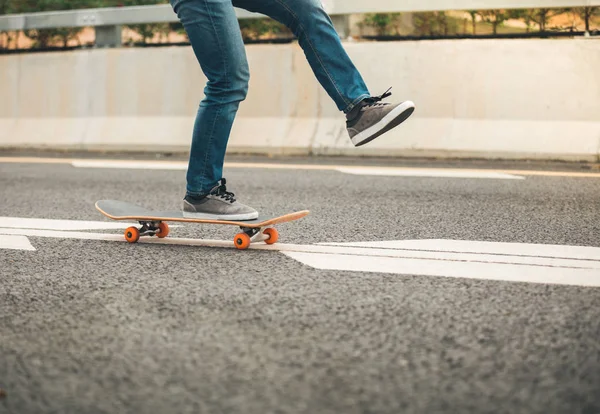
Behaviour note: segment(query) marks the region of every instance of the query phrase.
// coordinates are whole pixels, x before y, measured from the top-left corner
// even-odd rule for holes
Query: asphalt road
[[[139,243],[135,245],[107,241],[29,236],[35,251],[0,249],[0,389],[0,413],[587,413],[600,413],[600,287],[519,282],[480,279],[316,269],[275,251]],[[280,226],[282,244],[311,245],[319,243],[435,239],[525,243],[600,247],[600,177],[528,175],[522,180],[354,175],[332,170],[243,168],[226,168],[226,178],[239,199],[268,215],[308,208],[312,212],[307,218]],[[183,194],[185,171],[81,168],[66,164],[0,162],[0,217],[109,221],[93,209],[96,199],[125,199],[161,210],[178,209]],[[232,239],[234,227],[186,225],[172,228],[171,238]],[[122,234],[114,229],[94,233]],[[433,167],[425,163],[411,167]]]

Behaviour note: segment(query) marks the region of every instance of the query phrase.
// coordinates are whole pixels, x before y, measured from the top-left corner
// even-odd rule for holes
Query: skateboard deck
[[[251,243],[262,241],[268,244],[273,244],[277,241],[279,236],[277,230],[271,226],[300,219],[308,215],[310,211],[306,210],[294,212],[280,216],[260,216],[256,219],[244,221],[235,221],[193,218],[185,217],[182,211],[153,211],[138,205],[118,200],[98,200],[95,205],[96,209],[105,216],[114,220],[134,220],[140,222],[141,228],[131,226],[125,230],[125,239],[131,243],[135,243],[143,236],[156,236],[160,238],[167,237],[170,231],[166,221],[237,226],[243,231],[235,236],[233,241],[236,248],[241,249],[247,249]]]

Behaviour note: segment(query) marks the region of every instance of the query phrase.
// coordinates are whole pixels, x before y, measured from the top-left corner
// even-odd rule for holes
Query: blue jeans
[[[296,36],[317,79],[342,112],[347,113],[359,102],[370,95],[364,81],[345,51],[329,17],[323,8],[320,0],[169,0],[188,35],[194,52],[201,67],[208,80],[204,92],[205,96],[199,106],[194,126],[187,177],[187,194],[197,196],[207,194],[222,177],[223,164],[230,133],[240,102],[246,99],[250,74],[243,41],[234,6],[266,15],[287,26]]]

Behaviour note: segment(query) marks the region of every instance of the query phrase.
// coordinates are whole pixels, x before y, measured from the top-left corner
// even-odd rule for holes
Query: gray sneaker
[[[186,195],[183,201],[183,215],[187,218],[194,218],[216,220],[238,220],[242,221],[251,220],[258,218],[258,212],[254,209],[236,201],[234,194],[226,190],[226,181],[224,177],[207,195],[198,199]]]
[[[384,103],[380,101],[391,95],[389,88],[383,95],[367,98],[363,101],[347,115],[347,129],[353,144],[357,147],[364,145],[399,125],[411,116],[415,109],[415,104],[411,101],[407,101],[397,104]]]

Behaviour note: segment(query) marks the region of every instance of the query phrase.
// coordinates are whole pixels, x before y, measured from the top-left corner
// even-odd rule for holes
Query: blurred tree
[[[164,23],[147,23],[143,24],[127,25],[127,27],[141,36],[143,44],[147,44],[149,40],[153,39],[158,34],[164,35],[170,33],[170,28],[168,24]],[[115,7],[119,6],[130,6],[151,5],[167,3],[169,2],[166,0],[95,0],[96,2],[103,3],[103,6]]]
[[[401,13],[375,13],[371,14],[366,14],[362,22],[364,26],[370,27],[374,29],[377,34],[381,36],[385,35],[390,34],[392,27],[394,30],[394,34],[399,35],[400,33],[399,28],[399,24]]]
[[[270,18],[255,18],[253,19],[243,19],[239,20],[239,24],[244,41],[257,40],[266,35],[278,35],[286,33],[292,36],[291,31],[284,25]]]
[[[573,12],[583,20],[585,24],[585,31],[588,32],[590,31],[590,21],[595,17],[600,15],[600,7],[578,7],[573,9]]]
[[[0,0],[0,15],[2,15],[7,14],[11,12],[11,6],[12,0]]]
[[[142,37],[142,43],[147,44],[157,35],[164,37],[170,33],[170,26],[166,23],[147,23],[145,24],[141,24],[129,25],[125,26],[132,30]]]
[[[100,8],[105,7],[123,7],[124,5],[124,0],[96,0],[95,3],[96,3],[94,7]]]
[[[509,12],[505,10],[493,9],[495,10],[487,10],[478,12],[484,22],[490,23],[492,26],[493,34],[496,35],[498,27],[504,23],[504,22],[510,18]]]
[[[475,35],[476,35],[476,29],[477,15],[479,14],[477,10],[468,10],[468,12],[471,18],[472,24],[472,34]]]
[[[9,48],[12,37],[10,32],[0,32],[0,49]],[[4,15],[10,13],[11,13],[11,0],[0,0],[0,15]]]
[[[532,21],[538,25],[541,32],[545,32],[548,27],[548,22],[554,17],[561,15],[570,10],[571,9],[565,8],[558,8],[554,9],[546,8],[541,8],[539,9],[533,9],[526,12],[526,15],[530,21]]]
[[[516,10],[511,10],[509,11],[509,15],[511,19],[522,20],[526,25],[526,31],[528,34],[531,30],[531,25],[533,21],[531,19],[531,14],[532,14],[530,10],[522,9],[514,9]]]
[[[188,39],[188,35],[183,26],[180,22],[169,23],[169,30],[180,35],[182,35],[187,39]]]
[[[439,11],[437,12],[422,12],[413,14],[413,22],[416,34],[421,36],[425,35],[434,36],[444,35],[446,36],[452,33],[456,33],[458,29],[458,23],[456,19],[451,19],[444,11]]]
[[[449,18],[446,12],[438,12],[434,15],[436,15],[436,20],[440,31],[444,36],[448,36],[450,32],[452,24],[450,23],[455,22],[454,20]],[[454,32],[456,32],[456,28],[454,28]]]
[[[71,0],[67,1],[61,0],[9,0],[11,7],[11,11],[15,13],[28,13],[44,11],[64,10],[95,7],[99,0]],[[55,41],[61,41],[65,48],[69,40],[76,38],[82,29],[80,28],[57,28],[55,29],[49,29],[29,30],[25,31],[25,35],[34,41],[34,47],[43,48],[48,46]]]

